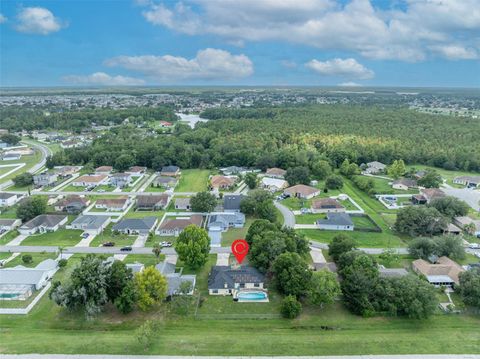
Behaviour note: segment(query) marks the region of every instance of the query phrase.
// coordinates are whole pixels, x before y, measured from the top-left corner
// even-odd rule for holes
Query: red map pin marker
[[[238,263],[241,264],[247,254],[248,254],[249,246],[246,240],[242,239],[237,239],[232,243],[231,248],[232,252],[237,260]]]

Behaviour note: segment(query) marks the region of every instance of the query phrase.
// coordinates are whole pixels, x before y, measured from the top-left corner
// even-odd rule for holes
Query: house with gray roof
[[[171,218],[165,217],[165,218],[157,229],[156,234],[163,236],[178,236],[187,226],[191,225],[195,225],[199,227],[202,225],[203,219],[202,215],[195,214],[190,216],[176,217],[169,217]]]
[[[126,218],[121,220],[113,226],[112,230],[120,232],[129,235],[141,234],[146,235],[154,229],[158,222],[158,218],[150,216],[151,217],[137,218]]]
[[[196,284],[196,275],[182,275],[183,268],[179,268],[178,272],[175,265],[166,261],[162,261],[154,267],[167,279],[168,288],[167,289],[167,295],[170,296],[181,294],[179,293],[180,287],[183,282],[190,282],[191,286],[191,291],[187,295],[192,295]]]
[[[66,224],[68,220],[68,215],[58,215],[42,214],[25,223],[18,228],[19,232],[24,235],[31,235],[37,233],[53,232],[58,230],[62,226]]]
[[[224,211],[227,212],[240,212],[240,205],[241,201],[245,198],[245,196],[241,194],[225,194],[223,197],[223,203]]]
[[[110,222],[110,217],[102,215],[80,215],[66,228],[82,230],[89,233],[94,234],[100,234],[106,227]]]
[[[385,171],[387,167],[386,165],[380,162],[376,161],[371,161],[373,162],[368,162],[364,171],[364,173],[369,174],[377,174],[381,173]]]
[[[326,214],[326,219],[317,220],[317,224],[319,229],[328,230],[335,230],[354,231],[354,224],[349,214],[346,213],[330,212]]]
[[[21,224],[21,220],[19,219],[0,219],[0,230],[6,231],[11,230],[16,228]]]
[[[122,188],[127,187],[131,184],[132,180],[132,178],[130,174],[126,173],[115,173],[110,176],[110,183],[115,187]]]
[[[209,275],[208,282],[209,295],[233,295],[237,290],[244,289],[264,289],[265,276],[255,268],[250,266],[242,266],[235,268],[228,266],[213,266]]]
[[[151,186],[154,187],[160,188],[171,189],[176,187],[178,183],[178,181],[175,177],[163,176],[157,176],[153,181]]]
[[[163,209],[167,207],[170,201],[171,197],[167,194],[148,194],[144,195],[138,195],[136,199],[136,206],[137,210],[145,210],[150,211],[155,210],[159,210]]]
[[[214,212],[209,215],[208,220],[208,229],[215,227],[220,227],[224,232],[230,228],[242,228],[245,224],[245,214],[238,212]]]
[[[178,210],[191,210],[190,199],[191,198],[176,198],[175,201],[175,209]]]
[[[58,177],[57,173],[53,172],[49,172],[45,171],[45,172],[40,173],[33,176],[34,185],[37,187],[49,186],[55,184],[57,181]]]
[[[1,194],[0,192],[0,207],[7,207],[12,206],[18,202],[21,198],[22,196],[17,194],[9,193],[2,192]]]
[[[166,176],[175,177],[179,175],[180,175],[180,168],[177,166],[172,165],[170,166],[166,166],[162,167],[160,174],[163,176]]]
[[[480,176],[458,176],[460,177],[456,177],[453,179],[453,183],[463,185],[467,187],[468,188],[475,188],[480,187]]]

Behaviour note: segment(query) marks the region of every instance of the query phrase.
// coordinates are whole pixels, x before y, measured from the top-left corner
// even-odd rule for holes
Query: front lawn
[[[39,263],[47,259],[55,259],[59,256],[58,255],[57,253],[47,252],[23,252],[12,260],[5,264],[4,268],[14,267],[18,265],[21,265],[30,268],[36,267]],[[22,259],[23,255],[31,255],[32,257],[32,262],[30,263],[24,263]]]
[[[59,246],[64,247],[75,246],[81,239],[81,234],[84,232],[80,230],[60,229],[55,232],[50,232],[41,234],[37,234],[29,236],[21,242],[22,245],[45,246]]]
[[[12,230],[4,234],[0,239],[0,245],[4,245],[8,243],[18,236],[19,234],[19,232],[15,229],[16,230]]]
[[[304,214],[298,215],[295,216],[295,220],[297,224],[315,224],[317,220],[326,218],[326,214],[324,213],[308,213]]]
[[[224,246],[230,247],[234,240],[239,239],[245,239],[245,237],[248,231],[248,229],[255,219],[251,218],[247,218],[245,224],[243,228],[231,228],[227,230],[228,231],[222,233],[222,236],[221,245]]]
[[[103,232],[95,237],[90,243],[89,247],[98,247],[107,242],[114,242],[116,247],[120,247],[129,245],[133,244],[137,237],[138,236],[129,236],[125,234],[121,233],[115,233],[112,231],[113,223],[111,223],[105,228]]]
[[[143,264],[146,266],[144,267],[150,266],[154,266],[157,264],[157,260],[156,256],[152,253],[153,254],[130,254],[125,258],[123,262],[126,264],[138,262]],[[163,255],[160,255],[159,261],[163,261],[165,259],[165,255],[161,254]]]
[[[313,229],[302,229],[297,231],[305,235],[310,240],[322,243],[330,243],[333,237],[340,234],[346,235],[350,237],[354,240],[357,247],[389,248],[390,247],[405,247],[406,245],[401,239],[393,235],[385,233],[364,232],[356,231],[336,231]]]
[[[208,178],[211,173],[211,170],[191,169],[186,169],[181,171],[181,175],[180,180],[178,186],[175,188],[175,192],[199,192],[207,190],[208,182]]]

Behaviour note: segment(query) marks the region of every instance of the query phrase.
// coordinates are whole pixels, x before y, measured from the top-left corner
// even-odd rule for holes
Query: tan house
[[[203,216],[199,215],[192,215],[188,217],[179,217],[170,219],[166,218],[160,225],[155,233],[161,236],[177,236],[189,225],[193,224],[199,227],[201,226],[203,220]]]
[[[309,199],[319,195],[321,191],[317,188],[301,184],[293,186],[292,186],[286,189],[285,189],[284,193],[292,197],[300,198],[305,199]]]
[[[415,188],[417,187],[417,183],[416,180],[405,178],[400,178],[400,179],[393,181],[392,186],[393,189],[402,190],[406,191],[411,188]]]
[[[425,198],[427,203],[429,203],[434,199],[446,197],[446,195],[441,189],[435,188],[425,188],[420,191],[422,196]]]
[[[214,189],[228,189],[234,186],[235,182],[235,178],[231,177],[228,177],[220,175],[215,175],[210,179],[211,187]]]
[[[108,176],[106,175],[84,175],[75,179],[72,183],[73,186],[84,187],[97,186],[102,184],[108,180]]]
[[[430,263],[422,259],[418,259],[412,262],[412,269],[418,274],[425,276],[428,282],[436,287],[443,286],[453,287],[459,284],[459,274],[465,271],[459,264],[447,257],[444,256],[437,259],[435,263]]]
[[[113,167],[111,166],[101,166],[95,169],[95,171],[96,174],[101,174],[106,175],[110,174],[113,170]]]
[[[280,168],[270,168],[266,170],[265,176],[275,178],[284,179],[284,175],[285,176],[287,171]]]
[[[341,212],[345,212],[345,208],[338,200],[331,198],[322,198],[312,201],[311,210],[314,213],[329,213],[333,212],[336,213]]]
[[[130,202],[128,197],[124,196],[126,197],[117,198],[105,199],[98,199],[95,204],[95,208],[99,209],[103,209],[106,211],[124,211],[128,206]]]

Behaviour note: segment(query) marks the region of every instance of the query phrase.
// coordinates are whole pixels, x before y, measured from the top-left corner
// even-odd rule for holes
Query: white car
[[[467,246],[471,249],[480,249],[480,244],[476,243],[471,243]]]
[[[171,247],[172,245],[172,243],[170,242],[164,241],[160,243],[161,247]]]

